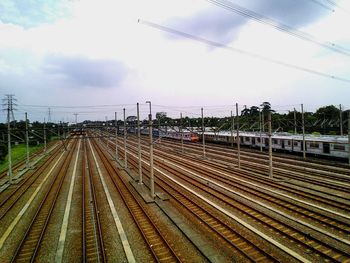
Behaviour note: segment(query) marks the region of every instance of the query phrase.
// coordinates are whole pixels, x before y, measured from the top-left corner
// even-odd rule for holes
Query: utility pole
[[[296,110],[294,107],[294,133],[296,136],[297,132],[297,125],[296,114]]]
[[[115,112],[115,158],[117,162],[118,159],[118,133],[117,118],[117,112]]]
[[[48,108],[48,123],[52,122],[51,121],[51,110],[52,109]]]
[[[137,103],[137,125],[138,143],[138,160],[139,180],[139,184],[143,184],[142,179],[142,162],[141,157],[142,159],[141,148],[141,140],[140,125],[139,108],[139,103]]]
[[[124,165],[125,170],[127,167],[127,144],[126,146],[127,140],[126,141],[127,134],[126,119],[125,112],[125,108],[123,109],[124,123],[124,162],[125,160]]]
[[[151,101],[146,101],[146,103],[149,103],[150,114],[149,115],[149,129],[150,147],[150,181],[151,197],[154,198],[155,198],[154,184],[154,179],[153,154],[153,143],[152,118],[151,105]]]
[[[304,113],[303,104],[301,104],[302,118],[302,129],[303,145],[303,159],[306,159],[306,151],[305,147],[306,149],[305,136],[305,126]]]
[[[108,124],[108,120],[107,116],[105,116],[105,120],[106,134],[106,147],[108,152],[109,141],[108,143],[109,137]]]
[[[233,148],[234,141],[233,136],[234,122],[233,112],[231,109],[231,143],[232,141],[231,146]]]
[[[77,128],[77,116],[80,114],[77,113],[72,114],[75,115],[75,122]]]
[[[9,184],[12,184],[12,179],[13,175],[12,168],[12,160],[11,141],[11,126],[10,124],[11,120],[11,116],[14,121],[13,109],[14,101],[15,101],[14,96],[15,95],[10,94],[6,94],[5,97],[7,97],[3,100],[6,101],[7,109],[7,114],[8,134],[8,160],[9,164],[8,168]]]
[[[183,137],[183,131],[182,124],[183,126],[182,119],[182,113],[180,113],[180,127],[181,141],[181,150],[183,154],[184,150]]]
[[[350,166],[350,109],[348,112],[348,153],[349,157],[348,160]]]
[[[262,119],[261,111],[259,108],[259,126],[260,142],[260,150],[261,152],[263,151],[262,144],[263,146],[262,137],[262,122],[261,117]]]
[[[25,112],[25,126],[26,142],[26,168],[29,168],[29,142],[28,129],[28,125],[27,112]]]
[[[43,135],[44,138],[44,152],[46,153],[47,148],[46,133],[46,121],[44,117],[44,125],[43,123],[44,127],[43,125],[44,132],[43,130],[44,136]]]
[[[265,122],[264,124],[265,119],[264,115],[264,111],[262,109],[262,131],[265,132]]]
[[[343,127],[342,112],[342,108],[341,104],[339,105],[340,117],[339,115],[340,119],[340,135],[343,136]]]
[[[201,108],[202,125],[202,133],[203,149],[203,158],[206,158],[205,143],[205,133],[204,135],[205,130],[204,121],[203,108]]]
[[[236,138],[237,148],[238,154],[237,152],[238,162],[238,169],[240,169],[240,144],[239,129],[239,122],[238,107],[238,103],[236,103],[236,109],[237,125],[237,133]]]
[[[269,177],[272,178],[273,178],[273,174],[272,159],[272,130],[271,111],[269,111],[268,116],[268,125],[269,133],[268,131],[269,143]]]
[[[161,135],[161,128],[160,130],[161,125],[160,121],[161,121],[160,115],[158,118],[158,138],[160,141]]]

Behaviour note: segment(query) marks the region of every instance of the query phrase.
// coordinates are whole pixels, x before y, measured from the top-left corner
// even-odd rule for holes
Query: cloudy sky
[[[127,1],[113,0],[27,0],[0,0],[0,95],[14,94],[17,100],[15,116],[20,120],[26,110],[32,119],[47,119],[49,106],[52,121],[74,120],[73,112],[79,113],[79,120],[112,118],[115,110],[120,116],[125,106],[128,115],[135,113],[136,102],[140,102],[143,116],[148,110],[147,100],[151,100],[153,111],[164,111],[175,117],[182,111],[186,115],[196,116],[203,105],[206,115],[228,115],[234,103],[238,102],[240,107],[256,105],[268,100],[276,110],[287,111],[304,103],[306,110],[313,110],[321,105],[342,104],[344,108],[350,108],[350,1],[346,0],[220,0],[216,1],[194,0],[131,0]],[[1,111],[0,121],[5,121],[7,112]]]

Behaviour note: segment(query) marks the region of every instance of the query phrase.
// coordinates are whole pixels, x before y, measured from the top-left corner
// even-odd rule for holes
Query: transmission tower
[[[48,123],[51,123],[51,108],[48,108]]]
[[[9,184],[12,184],[12,163],[11,144],[11,127],[10,123],[12,118],[12,121],[15,121],[14,115],[13,110],[14,112],[14,106],[16,106],[17,105],[13,102],[16,101],[16,100],[12,94],[6,94],[4,99],[2,100],[4,101],[3,106],[5,106],[5,110],[7,111],[7,115],[8,133],[8,157],[9,167],[8,172],[9,180]]]

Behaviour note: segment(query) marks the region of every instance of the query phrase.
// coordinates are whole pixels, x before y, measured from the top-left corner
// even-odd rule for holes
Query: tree
[[[263,102],[260,106],[262,107],[262,111],[265,112],[270,112],[268,111],[274,112],[275,112],[275,111],[271,109],[271,104],[268,102]]]
[[[156,115],[156,119],[163,119],[167,117],[167,113],[165,112],[157,112]]]
[[[315,113],[317,117],[329,119],[337,118],[339,116],[340,110],[336,107],[333,105],[329,105],[327,106],[322,107],[318,109],[317,109],[316,113]]]
[[[250,115],[253,116],[259,115],[259,107],[255,106],[251,106],[250,111]]]

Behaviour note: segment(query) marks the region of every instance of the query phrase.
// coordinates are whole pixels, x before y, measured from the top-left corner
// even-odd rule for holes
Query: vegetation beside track
[[[12,155],[12,164],[14,165],[26,157],[26,145],[24,144],[20,144],[12,146],[11,153],[12,151],[11,157]],[[7,154],[4,161],[0,162],[0,173],[1,173],[8,169],[8,154]],[[44,145],[42,144],[38,144],[40,145],[33,146],[29,146],[29,152],[30,154],[41,149]]]

